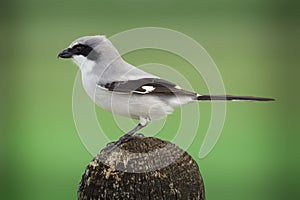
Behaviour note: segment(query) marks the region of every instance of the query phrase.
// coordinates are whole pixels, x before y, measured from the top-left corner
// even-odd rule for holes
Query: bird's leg
[[[144,126],[139,123],[135,128],[131,130],[121,137],[119,139],[116,143],[116,145],[117,145],[128,140],[130,137],[134,135],[134,133],[135,133],[139,130],[143,128]]]
[[[138,125],[133,129],[126,133],[126,134],[119,138],[120,139],[113,144],[117,146],[123,142],[127,141],[130,137],[134,135],[134,133],[135,133],[144,127],[148,124],[149,120],[148,118],[140,117],[140,121]]]

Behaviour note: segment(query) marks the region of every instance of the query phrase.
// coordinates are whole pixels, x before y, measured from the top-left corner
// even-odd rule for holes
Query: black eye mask
[[[89,46],[81,44],[76,44],[78,45],[74,45],[71,49],[72,54],[75,55],[81,55],[86,57],[90,54],[89,53],[94,49]]]

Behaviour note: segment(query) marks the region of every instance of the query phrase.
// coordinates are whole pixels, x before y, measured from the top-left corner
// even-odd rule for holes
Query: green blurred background
[[[300,199],[299,106],[299,56],[300,13],[299,1],[246,0],[242,1],[234,0],[188,1],[169,0],[161,1],[153,0],[107,1],[91,1],[12,0],[1,3],[0,25],[1,87],[1,117],[0,154],[1,158],[0,175],[0,199],[76,199],[78,184],[85,167],[92,158],[81,142],[75,128],[72,113],[72,88],[78,68],[69,62],[56,59],[58,52],[79,36],[101,34],[109,36],[132,28],[151,26],[170,28],[188,35],[203,45],[216,63],[222,75],[228,93],[274,97],[278,101],[270,103],[229,103],[225,125],[219,141],[211,153],[203,159],[198,159],[199,148],[210,116],[210,104],[205,103],[200,105],[204,125],[199,129],[199,134],[188,151],[197,161],[204,178],[208,200],[231,199],[257,200],[276,199]],[[129,53],[125,57],[130,63],[139,64],[151,62],[159,62],[170,66],[187,76],[196,91],[205,91],[202,84],[198,84],[198,79],[192,76],[193,69],[183,61],[173,62],[174,55],[148,50]],[[121,134],[110,113],[97,109],[97,113],[107,119],[106,124],[114,134],[110,139],[117,139]],[[168,131],[164,131],[157,136],[168,140]],[[172,120],[167,120],[166,129],[172,130]],[[181,112],[175,112],[175,118]]]

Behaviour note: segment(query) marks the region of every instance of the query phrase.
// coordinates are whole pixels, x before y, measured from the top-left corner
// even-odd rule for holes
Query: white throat
[[[99,74],[95,71],[97,66],[96,62],[88,59],[85,57],[81,55],[75,55],[74,57],[73,55],[73,60],[78,67],[80,68],[82,79],[83,86],[88,95],[93,99],[94,99],[96,87],[100,77],[99,78]]]
[[[88,73],[91,72],[94,67],[95,67],[96,63],[97,62],[92,61],[81,55],[74,55],[73,57],[73,61],[77,64],[81,71],[82,72]]]

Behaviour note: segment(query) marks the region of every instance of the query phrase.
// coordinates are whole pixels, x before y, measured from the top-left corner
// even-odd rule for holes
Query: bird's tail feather
[[[203,101],[212,101],[216,100],[225,101],[273,101],[276,99],[270,98],[259,97],[247,96],[241,96],[223,95],[202,95],[198,94],[196,100]]]

